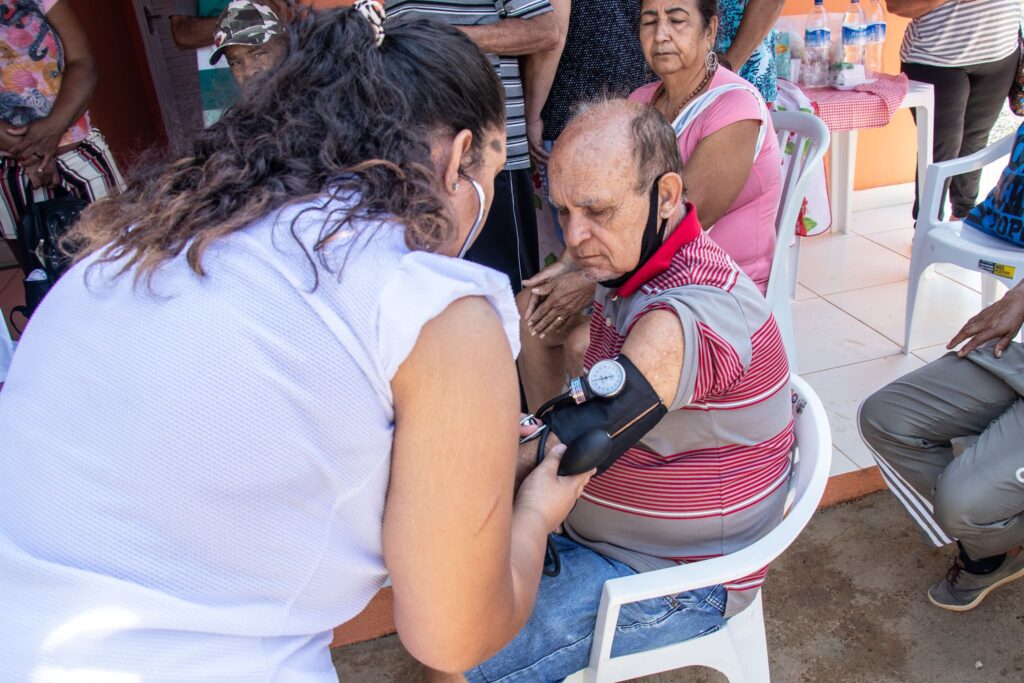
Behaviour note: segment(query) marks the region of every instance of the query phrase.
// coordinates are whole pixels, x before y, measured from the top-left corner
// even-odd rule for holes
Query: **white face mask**
[[[458,254],[457,258],[463,259],[473,243],[483,223],[484,217],[485,194],[481,185],[471,177],[460,172],[461,176],[470,182],[477,194],[479,207],[477,217]]]

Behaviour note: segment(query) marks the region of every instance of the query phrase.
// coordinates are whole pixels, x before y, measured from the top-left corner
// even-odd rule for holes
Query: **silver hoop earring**
[[[705,70],[710,73],[718,69],[719,63],[718,55],[713,50],[709,50],[704,60]]]

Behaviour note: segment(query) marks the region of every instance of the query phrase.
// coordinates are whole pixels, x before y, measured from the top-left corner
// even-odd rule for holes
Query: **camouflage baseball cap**
[[[227,47],[232,45],[257,46],[267,43],[275,36],[286,35],[286,27],[271,8],[251,0],[232,0],[218,18],[214,36],[214,50],[210,58],[211,65],[217,64]]]

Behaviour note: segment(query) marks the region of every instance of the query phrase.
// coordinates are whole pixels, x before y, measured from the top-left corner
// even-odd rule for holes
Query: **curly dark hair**
[[[279,208],[319,197],[357,197],[347,213],[329,218],[320,229],[316,252],[351,220],[393,219],[404,225],[408,247],[432,252],[450,243],[457,233],[447,202],[440,195],[439,171],[431,160],[431,139],[469,129],[474,139],[467,164],[476,163],[486,133],[504,128],[504,89],[487,57],[460,31],[434,21],[403,18],[388,22],[385,42],[377,49],[370,25],[356,10],[345,8],[299,14],[289,30],[289,52],[277,69],[248,85],[237,103],[226,111],[220,121],[198,135],[187,154],[174,161],[136,170],[123,193],[87,208],[64,244],[79,259],[98,252],[97,263],[118,263],[117,276],[133,271],[135,283],[150,282],[161,265],[185,252],[191,269],[203,277],[202,255],[211,244]],[[326,269],[323,257],[315,260]]]

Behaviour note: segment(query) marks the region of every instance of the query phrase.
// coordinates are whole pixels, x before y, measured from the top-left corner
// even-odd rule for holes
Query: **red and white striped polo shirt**
[[[639,571],[729,554],[762,537],[781,520],[788,487],[793,430],[787,357],[773,316],[756,286],[702,229],[691,204],[687,215],[657,253],[618,291],[598,287],[585,366],[618,356],[633,325],[650,310],[666,310],[677,314],[683,330],[685,349],[679,389],[666,417],[635,447],[626,452],[608,471],[590,482],[566,523],[567,533],[576,540]],[[735,613],[752,599],[768,568],[727,586],[730,591],[728,614]]]

